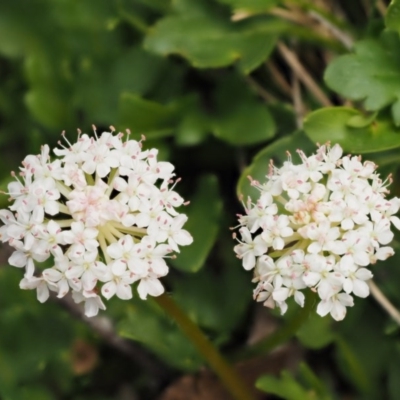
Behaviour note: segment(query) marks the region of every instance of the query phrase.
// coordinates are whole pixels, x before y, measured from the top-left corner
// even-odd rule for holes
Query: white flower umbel
[[[99,294],[108,299],[115,295],[121,299],[130,299],[132,295],[131,284],[137,281],[139,296],[144,299],[149,295],[158,296],[165,291],[159,279],[168,273],[168,267],[165,261],[174,252],[179,252],[179,246],[189,245],[192,241],[191,235],[182,228],[187,219],[186,215],[178,213],[175,209],[185,202],[174,190],[174,166],[168,162],[157,161],[157,149],[142,151],[142,141],[129,140],[129,134],[114,134],[114,129],[98,136],[94,127],[94,138],[79,132],[77,142],[72,144],[64,137],[67,146],[54,149],[57,159],[51,161],[49,148],[46,144],[38,156],[29,155],[24,160],[18,176],[12,173],[16,180],[8,185],[8,194],[13,202],[8,210],[0,210],[0,218],[4,225],[0,229],[0,239],[16,249],[8,261],[12,265],[26,270],[20,285],[22,289],[36,289],[39,301],[46,301],[51,289],[61,298],[71,291],[76,302],[84,302],[87,317],[96,315],[99,309],[106,309]]]
[[[317,313],[322,316],[330,313],[335,320],[342,320],[346,314],[346,307],[353,306],[353,295],[363,298],[369,296],[369,287],[365,282],[372,278],[372,273],[364,267],[394,255],[393,248],[386,246],[392,239],[391,224],[400,229],[400,220],[395,215],[400,208],[400,198],[386,199],[387,187],[391,180],[382,181],[376,171],[376,165],[369,161],[362,163],[360,156],[342,156],[343,151],[338,144],[332,147],[328,144],[319,147],[316,154],[307,157],[302,151],[298,151],[301,161],[299,165],[294,165],[290,156],[281,168],[276,168],[271,160],[266,182],[262,184],[249,177],[252,185],[260,191],[260,198],[254,203],[249,197],[245,206],[246,214],[239,217],[239,243],[234,249],[246,270],[256,269],[254,281],[258,283],[253,297],[268,307],[279,307],[283,314],[287,308],[286,300],[291,296],[302,307],[304,302],[304,296],[301,291],[307,287],[317,293],[321,300],[317,308]]]

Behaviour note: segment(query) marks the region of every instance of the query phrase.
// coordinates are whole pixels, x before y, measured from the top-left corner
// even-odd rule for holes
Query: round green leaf
[[[330,107],[318,110],[308,115],[304,122],[304,130],[310,139],[314,142],[324,143],[329,141],[340,144],[344,150],[354,153],[371,153],[390,149],[400,147],[400,129],[395,127],[389,118],[381,117],[364,127],[356,128],[349,126],[349,121],[354,121],[354,117],[364,118],[363,114],[359,111],[351,108],[341,107]]]
[[[233,74],[220,83],[215,95],[216,111],[212,126],[213,133],[219,138],[233,144],[238,145],[251,144],[268,140],[274,136],[276,129],[275,123],[265,103],[261,102],[249,88],[241,77]]]
[[[223,17],[223,11],[219,5],[205,2],[199,2],[191,0],[174,2],[175,13],[160,20],[149,32],[144,43],[147,49],[162,55],[174,54],[179,55],[188,60],[196,68],[215,68],[227,66],[239,61],[239,69],[246,74],[258,66],[269,56],[276,39],[275,25],[271,28],[269,20],[262,24],[256,23],[237,23],[230,21],[228,12]]]
[[[400,44],[399,38],[397,34],[387,32],[380,40],[365,40],[355,44],[355,53],[342,56],[332,62],[328,67],[325,73],[325,80],[328,86],[337,92],[346,97],[353,100],[364,100],[364,106],[367,111],[376,111],[392,104],[392,115],[397,126],[400,126],[400,59],[398,55],[398,51]]]
[[[171,105],[165,105],[144,99],[137,95],[130,93],[122,93],[120,98],[119,111],[119,124],[124,128],[128,128],[136,135],[144,134],[151,138],[156,138],[171,135],[177,123],[176,109]]]

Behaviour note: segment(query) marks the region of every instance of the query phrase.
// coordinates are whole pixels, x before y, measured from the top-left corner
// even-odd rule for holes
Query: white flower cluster
[[[291,295],[300,306],[304,306],[304,295],[301,290],[310,287],[321,299],[316,310],[319,315],[324,316],[330,313],[335,320],[342,320],[346,314],[346,307],[353,306],[352,294],[363,298],[369,295],[369,288],[366,281],[372,278],[372,273],[365,267],[379,260],[384,260],[395,253],[391,247],[386,246],[392,239],[391,222],[400,230],[400,219],[394,216],[400,208],[400,198],[386,199],[388,181],[382,181],[376,171],[376,164],[368,161],[362,163],[360,156],[342,156],[342,149],[338,144],[332,147],[328,144],[319,147],[317,153],[308,157],[301,151],[297,151],[303,163],[297,165],[293,164],[290,157],[279,170],[271,162],[266,184],[251,180],[252,185],[260,190],[261,195],[255,204],[249,198],[245,207],[247,214],[239,217],[241,239],[234,249],[237,255],[243,262],[243,267],[247,270],[255,269],[254,282],[258,282],[253,297],[269,308],[279,307],[283,315],[288,307],[286,301]]]
[[[143,300],[148,295],[157,296],[163,293],[164,289],[159,279],[169,273],[165,258],[172,252],[179,252],[178,245],[189,245],[192,241],[191,235],[182,228],[187,219],[186,215],[177,213],[174,208],[183,205],[183,200],[173,189],[174,166],[170,163],[157,161],[158,150],[154,149],[142,151],[142,141],[129,140],[129,131],[126,141],[122,133],[115,135],[113,129],[98,136],[94,127],[95,138],[79,132],[77,143],[70,144],[66,138],[67,147],[55,148],[54,152],[59,158],[51,162],[48,145],[43,146],[39,156],[28,155],[24,160],[18,177],[8,187],[10,198],[14,201],[9,210],[0,210],[0,217],[4,225],[0,229],[0,237],[3,242],[7,242],[16,249],[9,259],[11,265],[25,269],[25,275],[20,284],[22,289],[37,289],[38,300],[43,303],[49,296],[49,290],[56,291],[59,297],[63,297],[71,290],[75,302],[85,302],[85,312],[88,317],[96,315],[99,309],[105,309],[100,293],[107,299],[115,295],[122,299],[130,299],[132,295],[131,283],[138,282],[137,290]],[[42,267],[44,261],[49,268]]]

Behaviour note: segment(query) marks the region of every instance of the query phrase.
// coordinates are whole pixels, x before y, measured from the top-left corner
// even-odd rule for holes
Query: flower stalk
[[[160,296],[154,298],[159,305],[170,317],[174,319],[182,331],[190,340],[199,352],[218,376],[228,390],[236,400],[253,400],[254,398],[250,390],[242,380],[235,370],[225,359],[221,354],[202,332],[195,323],[193,323],[172,298],[164,293]]]

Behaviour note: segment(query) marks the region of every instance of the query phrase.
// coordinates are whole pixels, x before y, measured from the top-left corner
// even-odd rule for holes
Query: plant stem
[[[236,360],[258,356],[268,353],[294,336],[303,324],[308,318],[311,311],[314,307],[316,303],[315,300],[315,293],[310,290],[306,294],[305,303],[303,308],[293,316],[291,320],[287,321],[287,323],[275,332],[263,340],[252,346],[237,353],[234,358]]]
[[[399,326],[400,324],[400,312],[396,308],[387,298],[375,283],[371,280],[368,283],[370,290],[372,295],[375,299],[384,309],[392,318]]]
[[[318,85],[314,79],[311,75],[301,63],[299,59],[295,53],[291,50],[282,42],[278,42],[277,47],[280,53],[287,63],[292,69],[299,79],[307,88],[313,95],[323,106],[328,107],[333,106],[330,100]]]
[[[169,316],[172,317],[200,353],[219,377],[235,399],[240,400],[253,400],[254,397],[241,378],[229,363],[223,357],[220,353],[197,326],[188,317],[175,302],[171,297],[164,293],[161,296],[154,298]]]

